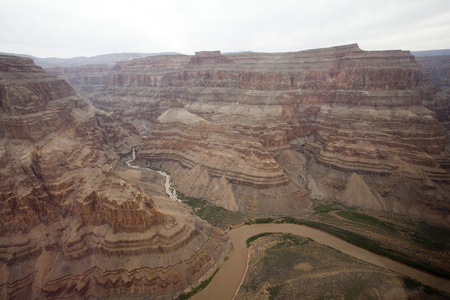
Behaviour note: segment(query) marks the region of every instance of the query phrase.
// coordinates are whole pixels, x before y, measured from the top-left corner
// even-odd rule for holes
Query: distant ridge
[[[30,58],[35,62],[35,64],[43,68],[64,67],[69,67],[87,65],[100,64],[113,65],[119,61],[128,61],[136,58],[140,58],[149,56],[164,55],[172,55],[181,54],[174,52],[152,53],[118,53],[106,54],[89,57],[60,58],[50,57],[52,58],[40,58],[29,55],[24,54],[4,53],[0,52],[0,54],[11,55]]]
[[[54,57],[46,58],[41,58],[30,55],[24,54],[10,53],[0,52],[0,54],[7,55],[12,55],[22,57],[31,58],[35,63],[37,65],[43,68],[66,67],[100,64],[113,66],[117,61],[127,61],[150,56],[167,55],[178,55],[182,53],[174,52],[148,53],[117,53],[105,54],[88,57],[83,56],[70,58],[58,58]],[[429,56],[433,56],[450,55],[450,49],[443,49],[439,50],[411,51],[411,54],[418,57]],[[253,53],[253,51],[238,51],[223,53],[225,55],[248,53]]]
[[[436,50],[418,51],[411,51],[411,55],[412,54],[415,56],[435,56],[450,55],[450,49],[444,49],[440,50]]]

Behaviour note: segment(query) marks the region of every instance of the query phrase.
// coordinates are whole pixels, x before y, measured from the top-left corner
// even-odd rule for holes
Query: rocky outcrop
[[[303,211],[310,203],[302,188],[291,183],[278,164],[267,150],[255,139],[212,123],[181,108],[171,108],[162,114],[154,125],[148,138],[144,140],[141,148],[137,155],[138,159],[157,164],[162,162],[161,167],[169,171],[173,176],[177,189],[189,196],[206,199],[229,210],[239,210],[262,213],[281,214],[288,214],[293,211]]]
[[[205,178],[224,178],[229,182],[231,177],[230,166],[223,166],[218,159],[206,159],[208,150],[218,148],[214,146],[196,146],[201,160],[209,161],[223,171],[214,173],[198,160],[188,159],[193,151],[187,151],[183,144],[195,146],[191,139],[209,139],[193,133],[200,131],[192,126],[177,125],[177,130],[157,120],[174,103],[179,103],[186,110],[224,131],[257,141],[276,161],[283,150],[297,151],[309,158],[308,167],[297,172],[282,168],[290,183],[298,182],[297,177],[303,177],[303,188],[314,186],[317,194],[329,199],[336,198],[346,202],[350,194],[353,198],[371,194],[370,200],[354,199],[347,203],[368,209],[389,210],[449,227],[449,175],[447,171],[449,158],[445,128],[430,104],[437,103],[436,87],[430,80],[429,72],[407,51],[363,51],[355,44],[329,48],[287,53],[243,53],[224,55],[218,52],[200,52],[193,56],[164,56],[119,63],[110,73],[103,92],[84,95],[96,105],[110,109],[127,120],[140,119],[154,124],[154,138],[148,140],[143,150],[158,151],[159,162],[164,164],[176,160],[182,167],[170,166],[173,177],[191,169],[191,177],[202,178],[195,182],[192,178],[192,189],[208,190],[214,186],[223,187],[224,194],[230,195],[230,189],[223,183],[210,182]],[[234,199],[240,199],[242,185],[232,183],[232,192]],[[265,193],[265,188],[260,186],[250,193],[256,198]],[[250,196],[242,204],[235,200],[241,210],[247,210]],[[173,144],[163,142],[165,133],[172,138]],[[256,210],[265,213],[269,211],[263,207],[256,205]],[[366,192],[359,194],[354,192],[357,185]],[[237,159],[231,163],[239,168],[241,160]],[[433,208],[419,210],[420,203]]]
[[[450,149],[450,77],[450,55],[442,55],[440,56],[425,56],[417,57],[417,60],[429,70],[431,81],[437,85],[437,93],[432,99],[432,101],[424,101],[423,105],[436,113],[436,117],[443,125],[446,131],[447,143],[447,149]],[[447,169],[450,169],[450,166],[447,161]]]
[[[174,296],[191,287],[214,270],[227,248],[226,234],[193,216],[188,207],[164,197],[164,179],[157,174],[143,183],[138,178],[149,175],[140,170],[130,170],[119,163],[119,153],[125,153],[141,142],[136,130],[132,125],[110,113],[98,110],[80,98],[66,82],[44,72],[29,59],[6,56],[0,56],[0,278],[1,299],[16,299],[77,298],[140,294],[152,299],[161,299]],[[153,186],[147,187],[149,181]]]

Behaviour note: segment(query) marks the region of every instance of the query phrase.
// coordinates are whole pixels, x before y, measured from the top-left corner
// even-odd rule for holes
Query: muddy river
[[[234,298],[244,278],[247,266],[247,255],[246,240],[250,237],[263,232],[276,232],[296,234],[304,237],[308,237],[319,243],[331,247],[356,258],[410,277],[424,284],[444,291],[450,294],[450,280],[437,277],[425,272],[415,269],[360,248],[324,232],[304,226],[291,224],[256,224],[248,226],[243,226],[229,231],[228,233],[234,246],[234,250],[229,258],[224,264],[208,286],[202,291],[195,295],[192,299],[225,299],[229,300]]]
[[[234,249],[229,258],[223,265],[208,286],[202,291],[195,295],[192,299],[203,299],[207,300],[214,299],[218,300],[223,299],[229,300],[234,298],[244,278],[247,266],[247,254],[246,241],[249,237],[266,232],[272,232],[289,233],[311,238],[313,240],[324,245],[328,246],[359,259],[387,269],[410,277],[424,284],[444,291],[450,294],[450,280],[440,278],[373,253],[348,243],[327,233],[306,226],[290,224],[256,224],[248,226],[243,226],[233,229],[228,232],[234,247]],[[164,172],[158,170],[158,173],[166,177],[165,188],[168,195],[173,201],[179,201],[176,196],[176,192],[170,183],[170,176]],[[132,154],[132,158],[125,163],[130,167],[135,168],[142,168],[131,164],[135,159],[135,150],[133,147]]]

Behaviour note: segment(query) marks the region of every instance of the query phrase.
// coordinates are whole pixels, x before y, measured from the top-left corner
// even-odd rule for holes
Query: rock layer
[[[423,105],[436,113],[436,117],[444,126],[446,132],[447,142],[447,149],[450,149],[450,108],[450,55],[443,55],[441,56],[427,56],[417,57],[417,60],[429,70],[431,81],[437,85],[437,94],[433,97],[432,101],[425,101]],[[450,165],[447,165],[447,169],[449,169]]]
[[[223,127],[209,122],[181,108],[171,108],[162,114],[154,125],[148,138],[144,140],[141,148],[136,158],[154,163],[163,162],[162,167],[174,175],[174,179],[177,189],[189,196],[206,199],[227,209],[253,212],[277,214],[287,214],[293,211],[300,211],[310,205],[304,191],[297,185],[293,184],[283,172],[278,164],[257,140],[237,132],[230,131]]]
[[[280,151],[288,149],[302,153],[308,158],[308,167],[296,172],[284,169],[285,176],[289,177],[290,184],[298,183],[298,175],[302,178],[303,187],[296,187],[299,194],[311,186],[315,187],[315,195],[323,195],[323,199],[337,199],[363,208],[392,211],[444,226],[450,226],[449,213],[450,176],[447,171],[449,158],[444,127],[428,104],[437,102],[436,86],[430,81],[429,72],[407,51],[363,51],[355,44],[344,46],[288,53],[243,53],[223,55],[219,52],[200,52],[193,56],[163,56],[118,63],[105,78],[105,83],[98,92],[85,94],[94,104],[111,110],[129,120],[140,119],[155,125],[154,139],[149,139],[143,149],[157,149],[160,162],[164,164],[176,160],[182,167],[169,167],[181,174],[189,169],[200,179],[195,182],[192,178],[193,189],[207,190],[215,186],[221,186],[225,194],[230,195],[230,189],[226,184],[206,180],[224,175],[229,182],[231,177],[227,174],[231,167],[221,165],[218,160],[206,158],[208,151],[217,151],[215,144],[198,146],[195,150],[205,156],[201,160],[210,161],[223,171],[210,175],[212,167],[204,168],[198,158],[188,166],[186,162],[193,151],[187,151],[184,142],[191,136],[201,137],[191,125],[175,129],[156,120],[168,109],[175,104],[229,133],[235,133],[258,142],[276,161]],[[246,210],[251,206],[250,196],[243,192],[245,201],[239,202],[241,185],[233,183],[232,193],[239,209]],[[365,195],[373,195],[365,199],[353,199],[355,186],[362,188]],[[265,188],[261,187],[248,193],[257,198],[265,192]],[[255,205],[256,212],[268,213],[269,207]],[[231,164],[240,168],[241,160],[238,153]],[[170,136],[174,144],[166,142],[165,133]],[[428,209],[418,209],[425,204]],[[300,208],[290,213],[299,213]]]
[[[119,165],[119,153],[126,153],[140,141],[135,128],[129,123],[97,109],[80,98],[66,82],[44,72],[29,59],[0,55],[0,270],[0,291],[2,299],[49,298],[83,298],[89,296],[144,294],[149,298],[160,299],[174,296],[191,287],[215,269],[226,249],[227,239],[225,234],[193,216],[188,208],[164,196],[164,180],[157,174],[149,175],[140,170],[129,170]],[[151,175],[149,188],[139,178]]]

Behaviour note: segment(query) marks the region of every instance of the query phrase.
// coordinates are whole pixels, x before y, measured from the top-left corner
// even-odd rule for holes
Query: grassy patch
[[[262,218],[254,219],[250,219],[246,221],[245,225],[260,224],[276,223],[276,220],[272,218],[268,217],[269,218]]]
[[[245,215],[240,212],[233,212],[220,207],[215,206],[202,199],[187,196],[177,191],[177,197],[193,209],[194,212],[201,218],[205,220],[214,226],[224,229],[232,225],[235,225],[241,223],[246,219]]]
[[[327,213],[331,211],[339,210],[341,209],[337,207],[333,204],[321,204],[314,207],[314,211],[317,213]]]
[[[305,238],[302,238],[296,235],[290,234],[285,234],[281,236],[281,239],[286,243],[297,245],[299,245],[305,242]],[[306,238],[306,242],[310,241],[312,239]]]
[[[367,272],[368,264],[331,248],[312,241],[303,237],[280,233],[276,233],[263,239],[254,238],[255,240],[250,247],[254,250],[249,262],[248,271],[238,295],[239,299],[257,299],[264,297],[271,299],[378,299],[377,295],[382,295],[394,289],[402,289],[407,286],[407,296],[411,295],[421,299],[425,296],[423,292],[429,294],[424,286],[413,280],[406,278],[405,284],[399,280],[396,274],[377,267],[370,267],[371,271]],[[442,293],[436,292],[437,299],[442,299]]]
[[[450,248],[450,231],[446,229],[427,224],[423,222],[418,224],[418,232],[409,232],[408,235],[418,244],[428,249],[432,250],[441,251]]]
[[[275,297],[279,292],[282,288],[282,286],[280,285],[275,285],[277,286],[272,286],[267,288],[267,290],[269,293],[269,300],[273,300]]]
[[[447,270],[437,269],[424,262],[417,261],[397,251],[390,249],[385,248],[381,246],[378,242],[372,240],[366,237],[352,232],[337,228],[329,226],[323,226],[321,229],[342,239],[350,243],[367,250],[405,264],[415,268],[423,270],[442,277],[449,278],[449,274]]]
[[[312,221],[296,219],[291,217],[287,217],[283,219],[274,221],[276,223],[286,223],[303,225],[321,230],[329,233],[344,240],[361,248],[368,250],[372,252],[403,263],[415,268],[423,270],[442,277],[449,278],[450,276],[448,271],[441,269],[437,269],[424,262],[417,261],[397,251],[383,247],[377,242],[367,237],[347,230],[323,223]],[[383,222],[373,217],[363,214],[351,211],[339,211],[338,214],[343,212],[342,217],[346,216],[348,220],[372,226],[380,230],[387,230],[392,233],[397,234],[397,232],[394,228]],[[438,245],[438,242],[434,242]],[[446,248],[440,248],[441,250]]]
[[[265,224],[274,222],[274,219],[269,217],[270,218],[265,218],[255,219],[255,223],[258,224]]]
[[[353,211],[346,211],[342,210],[337,212],[338,215],[348,220],[362,224],[378,228],[382,230],[384,230],[390,233],[397,232],[397,230],[388,224],[372,216],[371,216]]]
[[[274,233],[266,232],[265,233],[261,233],[251,237],[246,240],[247,248],[251,245],[251,243],[261,237],[273,234]]]
[[[286,218],[276,221],[276,223],[283,223],[292,224],[303,225],[314,228],[319,229],[326,231],[325,227],[329,227],[328,225],[313,221],[303,220],[298,219],[290,217],[286,217]]]
[[[176,299],[179,300],[183,300],[188,299],[202,290],[208,285],[217,273],[219,270],[220,269],[216,269],[212,275],[207,279],[202,282],[195,288],[189,292],[180,294]]]
[[[425,223],[426,222],[421,222],[419,225],[422,230],[424,233],[424,234],[449,241],[450,239],[450,230],[443,228],[438,227]]]
[[[425,286],[419,282],[409,277],[404,277],[402,278],[406,289],[411,290],[417,290],[423,293],[430,295],[438,295],[439,293],[438,291],[428,286]]]
[[[155,171],[163,171],[161,167],[161,163],[159,162],[160,163],[155,163],[151,161],[148,161],[147,159],[146,164],[148,169]],[[165,172],[168,174],[170,173]]]

